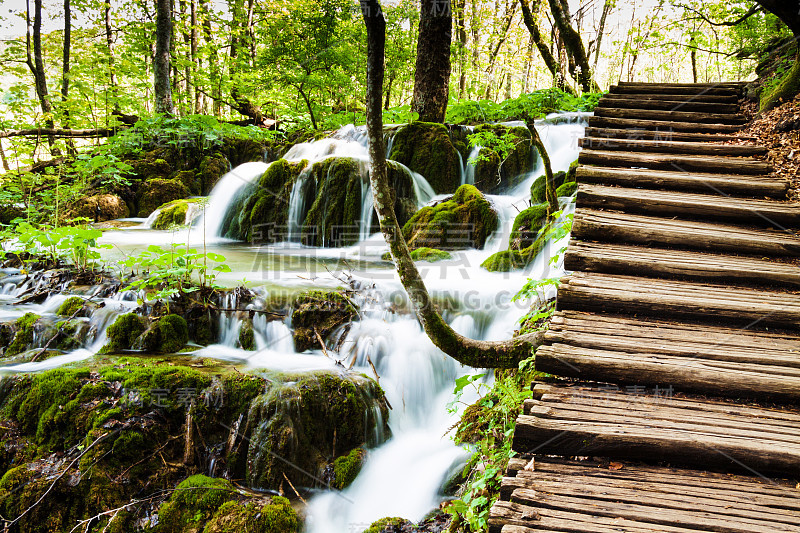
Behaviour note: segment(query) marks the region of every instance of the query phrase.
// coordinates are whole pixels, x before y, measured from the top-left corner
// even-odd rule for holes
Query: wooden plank
[[[562,279],[558,292],[558,309],[613,310],[628,314],[641,314],[647,316],[675,316],[705,319],[712,317],[717,320],[727,319],[740,323],[756,321],[764,325],[778,325],[786,327],[793,331],[800,329],[800,294],[789,293],[667,280],[660,280],[591,273],[576,272],[572,275]]]
[[[550,494],[523,488],[513,490],[511,500],[522,504],[561,510],[567,512],[581,512],[593,516],[604,516],[610,518],[622,518],[661,525],[678,526],[723,533],[772,533],[785,532],[785,525],[772,523],[766,520],[750,519],[718,514],[704,510],[694,510],[684,509],[679,512],[643,504],[618,502],[605,502],[600,500],[588,501],[582,498]]]
[[[701,102],[687,99],[681,100],[668,97],[653,99],[623,98],[607,98],[604,96],[598,101],[598,108],[635,109],[664,110],[699,112],[715,113],[720,114],[736,114],[740,112],[739,106],[735,103]]]
[[[600,116],[591,116],[588,121],[588,125],[592,127],[598,127],[620,129],[641,129],[661,132],[664,134],[671,132],[679,132],[712,133],[716,134],[723,133],[734,133],[740,130],[741,126],[737,125],[715,124],[709,124],[694,122],[682,122],[666,120],[623,118],[619,118]]]
[[[563,344],[555,344],[541,347],[537,350],[536,367],[539,371],[561,376],[580,378],[591,376],[595,380],[642,385],[660,385],[669,384],[684,391],[738,398],[766,398],[781,401],[796,401],[800,396],[800,377],[774,374],[776,366],[762,365],[763,372],[754,371],[755,365],[750,365],[745,368],[718,368],[713,360],[644,353],[634,353],[584,348]]]
[[[634,100],[660,100],[666,98],[674,101],[691,102],[701,102],[714,103],[735,104],[739,101],[737,95],[717,95],[707,94],[685,95],[668,95],[648,93],[627,93],[607,93],[601,97],[607,101],[636,99]]]
[[[615,94],[633,94],[676,95],[698,96],[703,95],[717,95],[729,97],[734,97],[738,96],[739,90],[723,86],[717,87],[689,87],[642,84],[624,84],[620,85],[611,86],[609,92]]]
[[[703,194],[631,188],[589,184],[579,184],[576,205],[580,208],[584,207],[615,210],[642,214],[695,219],[713,219],[783,229],[790,227],[800,227],[800,204],[774,200],[730,198],[720,194]]]
[[[620,424],[575,421],[564,419],[546,419],[533,416],[519,415],[512,447],[519,452],[571,456],[599,456],[611,458],[636,459],[651,461],[667,461],[673,464],[698,464],[707,467],[717,466],[725,468],[746,469],[765,475],[773,473],[785,473],[793,476],[800,467],[800,449],[796,446],[767,439],[754,440],[664,429],[656,427],[643,428]]]
[[[581,165],[577,169],[576,174],[578,183],[588,183],[643,187],[683,191],[688,192],[694,191],[745,196],[771,197],[785,199],[789,185],[788,180],[770,177],[745,176],[728,174],[696,173],[647,169],[634,169],[588,166]]]
[[[800,257],[800,238],[792,232],[751,229],[734,226],[693,221],[675,220],[622,213],[614,213],[585,209],[580,209],[575,212],[572,234],[575,239],[661,246],[663,245],[722,253],[751,254],[761,256],[792,257]]]
[[[578,461],[537,456],[530,467],[531,460],[517,457],[510,459],[508,469],[509,475],[528,477],[544,475],[567,477],[578,476],[596,480],[603,483],[616,480],[625,480],[641,483],[653,482],[665,487],[681,487],[706,488],[706,495],[719,498],[723,497],[773,508],[800,511],[800,490],[796,486],[796,482],[771,478],[767,479],[751,475],[742,475],[663,466],[657,466],[625,462],[618,465],[618,469],[612,470],[608,461],[600,462],[589,460]]]
[[[678,171],[696,171],[724,174],[760,175],[768,175],[772,170],[771,165],[765,162],[743,158],[712,156],[680,155],[645,153],[634,153],[583,149],[578,156],[580,164],[616,167],[634,167]]]
[[[762,156],[767,153],[767,149],[762,146],[738,144],[724,144],[708,142],[694,142],[663,140],[622,139],[587,136],[579,139],[579,145],[584,148],[590,149],[612,151],[624,151],[705,155],[711,155],[741,157]]]
[[[772,286],[800,287],[800,267],[790,263],[781,263],[761,259],[732,256],[723,256],[698,252],[669,249],[646,248],[613,244],[602,244],[576,241],[572,241],[567,249],[564,259],[564,267],[570,271],[583,271],[647,277],[675,277],[697,281],[705,281],[728,282]]]
[[[652,82],[630,81],[619,81],[618,86],[626,87],[635,86],[662,87],[673,88],[671,87],[688,88],[726,88],[739,90],[745,86],[748,82],[742,81],[730,81],[708,82]]]
[[[685,122],[693,122],[703,124],[715,124],[742,125],[746,123],[747,119],[742,115],[737,115],[683,111],[679,111],[639,109],[623,109],[598,107],[594,109],[594,116],[610,118],[666,121]]]

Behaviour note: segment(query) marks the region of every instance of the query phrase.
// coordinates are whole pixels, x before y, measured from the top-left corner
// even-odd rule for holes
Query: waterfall
[[[471,150],[466,161],[462,160],[461,181],[461,185],[466,184],[475,185],[475,172],[477,164],[472,162],[479,154],[483,146],[476,145]]]
[[[289,201],[288,220],[287,219],[288,233],[287,240],[290,242],[300,242],[301,238],[301,231],[306,213],[306,187],[309,185],[310,165],[299,175],[292,188]]]
[[[365,176],[361,181],[361,213],[359,227],[359,241],[364,241],[370,236],[371,232],[370,233],[374,209],[374,199],[368,177]]]
[[[254,182],[269,168],[269,164],[261,162],[249,162],[238,166],[223,176],[215,186],[209,196],[209,200],[203,214],[195,225],[201,227],[205,227],[205,232],[207,236],[219,237],[226,214],[232,202],[244,188]]]

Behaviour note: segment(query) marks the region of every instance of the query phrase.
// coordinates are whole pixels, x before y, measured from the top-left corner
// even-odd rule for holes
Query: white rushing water
[[[392,408],[388,422],[393,436],[369,452],[364,467],[354,483],[343,491],[319,491],[310,499],[306,514],[308,533],[360,533],[375,520],[387,516],[401,516],[417,522],[442,502],[441,488],[454,467],[467,459],[469,452],[455,445],[447,432],[459,415],[447,412],[456,377],[483,372],[460,365],[433,346],[413,315],[395,309],[408,309],[407,298],[392,266],[379,258],[388,249],[379,235],[371,235],[372,197],[367,180],[363,179],[360,242],[354,246],[332,249],[291,246],[254,247],[228,244],[217,238],[228,207],[248,184],[254,183],[270,165],[258,162],[241,165],[224,176],[213,190],[203,217],[191,230],[168,232],[145,229],[107,232],[103,239],[126,254],[154,243],[198,241],[204,227],[209,249],[225,254],[234,272],[218,279],[234,282],[246,277],[266,292],[313,286],[338,287],[343,271],[365,286],[376,286],[368,299],[363,300],[363,318],[347,332],[338,355],[347,365],[355,357],[354,370],[373,377],[373,365]],[[566,245],[567,237],[553,244],[522,272],[490,273],[479,266],[490,254],[506,249],[513,218],[529,205],[531,182],[544,171],[539,165],[509,194],[488,196],[500,216],[500,227],[482,249],[456,252],[451,260],[431,264],[417,263],[431,294],[455,302],[446,317],[458,332],[476,339],[496,340],[510,338],[520,317],[527,312],[525,302],[510,302],[528,277],[539,279],[561,275],[561,265],[550,265],[550,254]],[[295,353],[289,320],[270,320],[258,313],[252,318],[257,351],[247,351],[236,348],[242,320],[232,315],[221,321],[219,344],[200,349],[194,355],[242,363],[250,367],[293,372],[335,368],[336,362],[317,351]],[[363,127],[347,126],[328,139],[295,145],[286,155],[287,160],[316,162],[332,156],[353,157],[367,164],[366,137]],[[582,115],[552,117],[539,123],[538,128],[555,170],[566,170],[578,153],[577,140],[583,131]],[[12,371],[38,371],[92,356],[105,341],[105,328],[117,314],[136,306],[129,296],[105,299],[106,309],[92,317],[97,335],[90,347],[37,363],[24,363],[6,369]],[[300,179],[290,201],[288,225],[295,241],[306,208]],[[0,280],[0,303],[18,294],[24,277],[10,275]],[[423,176],[410,172],[420,205],[435,199],[433,191]],[[42,305],[13,310],[19,316],[27,310],[52,314],[60,302],[53,297]],[[474,182],[474,168],[463,162],[462,183]],[[567,201],[565,214],[573,209]],[[9,311],[0,305],[0,314]]]

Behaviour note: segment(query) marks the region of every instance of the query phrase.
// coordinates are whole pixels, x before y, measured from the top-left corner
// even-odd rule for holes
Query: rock
[[[416,213],[403,228],[403,235],[411,249],[426,247],[449,250],[484,247],[486,239],[498,228],[498,217],[490,204],[473,185],[462,185],[453,196],[433,206],[426,206]]]
[[[535,150],[532,144],[530,133],[526,127],[520,126],[509,127],[499,124],[484,124],[475,127],[474,132],[490,131],[499,137],[513,135],[516,146],[501,164],[500,157],[495,150],[489,147],[483,148],[481,154],[490,159],[477,162],[475,170],[475,186],[484,193],[497,193],[508,190],[519,184],[533,168]]]
[[[106,330],[109,341],[101,350],[105,353],[112,353],[124,350],[132,349],[134,343],[147,328],[147,324],[145,319],[133,313],[128,313],[119,316]]]
[[[569,197],[575,194],[577,190],[577,183],[573,181],[569,182],[564,183],[556,189],[556,197]]]
[[[515,219],[509,239],[509,249],[516,250],[521,250],[532,245],[536,239],[547,218],[548,203],[541,203],[532,206],[519,213]]]
[[[130,214],[128,206],[124,200],[119,196],[115,194],[100,193],[87,197],[80,198],[71,204],[66,210],[65,218],[70,219],[82,217],[97,222],[101,222],[128,217]]]
[[[133,167],[132,173],[140,180],[145,181],[155,178],[166,178],[172,173],[173,168],[165,159],[154,157],[150,153],[151,157],[146,157],[125,161]]]
[[[240,347],[244,350],[252,351],[256,350],[255,334],[253,326],[252,320],[248,318],[243,321],[240,328],[238,339]]]
[[[397,130],[394,139],[392,149],[388,158],[403,164],[413,171],[423,175],[437,194],[453,193],[460,185],[460,165],[458,152],[451,141],[446,127],[441,124],[421,122],[413,122]]]
[[[550,241],[551,235],[547,229],[543,229],[529,246],[519,249],[511,249],[495,253],[484,261],[481,265],[481,267],[491,272],[506,272],[523,268],[532,262],[537,256],[547,245]],[[528,240],[520,237],[520,245],[524,244]]]
[[[313,348],[320,348],[317,333],[323,340],[340,327],[350,323],[358,317],[358,311],[347,298],[337,291],[311,290],[296,297],[292,314],[292,320],[293,334],[296,350],[300,352]]]
[[[63,317],[71,317],[74,313],[76,317],[81,316],[90,316],[88,309],[84,311],[86,302],[82,297],[73,296],[65,300],[59,307],[56,312],[57,315]]]
[[[373,380],[360,375],[325,372],[315,372],[306,374],[283,376],[281,384],[276,382],[268,392],[253,401],[248,415],[253,427],[247,458],[248,469],[247,480],[250,486],[266,489],[277,489],[284,481],[284,475],[296,486],[315,486],[335,453],[349,454],[354,449],[377,444],[387,430],[388,409],[382,390]],[[311,474],[313,478],[303,473],[301,469]]]
[[[433,248],[424,247],[415,249],[410,252],[411,258],[415,261],[421,261],[434,262],[452,259],[452,255],[446,251]]]
[[[239,492],[230,481],[198,474],[190,477],[180,483],[167,501],[158,508],[158,525],[153,529],[154,533],[268,533],[277,532],[285,533],[300,532],[300,520],[287,499],[279,496],[271,496],[267,504],[252,502],[242,502]]]
[[[399,517],[385,517],[374,522],[362,533],[396,533],[408,531],[413,531],[414,525],[412,521]]]
[[[181,170],[172,174],[169,179],[174,179],[179,181],[185,185],[189,191],[191,195],[195,195],[197,196],[202,194],[202,185],[201,181],[194,170]]]
[[[553,186],[556,190],[557,196],[559,196],[557,190],[566,183],[575,182],[576,178],[576,171],[578,164],[577,160],[572,163],[567,172],[561,171],[554,174]],[[531,187],[531,201],[534,203],[542,203],[547,201],[545,185],[546,181],[546,176],[541,174],[533,183]]]
[[[227,158],[222,153],[215,153],[213,154],[204,156],[199,165],[197,176],[200,182],[201,189],[199,194],[204,195],[208,195],[221,177],[232,168]]]
[[[228,138],[225,142],[225,147],[227,150],[227,158],[230,162],[231,166],[235,167],[247,162],[262,161],[266,160],[266,153],[270,145],[266,143],[249,139]]]
[[[222,234],[227,237],[242,240],[282,240],[286,236],[279,230],[276,236],[273,232],[285,226],[287,220],[291,193],[295,182],[307,164],[306,160],[295,162],[280,159],[270,165],[258,181],[245,189],[230,208],[222,225]]]
[[[157,208],[165,203],[171,202],[175,200],[186,198],[190,195],[189,189],[179,180],[175,179],[152,178],[143,183],[139,188],[137,193],[138,205],[138,217],[147,217]]]
[[[33,345],[34,335],[36,325],[40,318],[39,315],[29,312],[16,320],[11,327],[11,331],[13,331],[13,337],[10,338],[10,342],[3,353],[4,357],[14,356],[23,352]],[[8,339],[11,336],[6,333]]]
[[[150,227],[154,229],[163,230],[168,229],[173,226],[189,225],[202,214],[203,199],[179,199],[164,204],[157,208],[158,214]]]
[[[188,325],[185,319],[178,315],[170,314],[160,318],[154,323],[135,340],[132,348],[150,353],[164,353],[169,354],[176,353],[185,347],[188,341]]]
[[[12,205],[0,205],[0,224],[4,224],[6,225],[10,224],[12,220],[19,218],[25,218],[26,214],[24,210],[20,207]]]
[[[362,448],[354,448],[349,454],[335,459],[331,466],[332,474],[329,484],[335,489],[342,490],[349,486],[355,479],[360,472],[367,455],[366,451]]]

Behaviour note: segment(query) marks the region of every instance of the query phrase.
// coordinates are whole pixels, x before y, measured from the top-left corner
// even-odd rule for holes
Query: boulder
[[[446,127],[442,124],[421,122],[412,122],[398,130],[394,137],[391,151],[388,158],[402,164],[425,177],[436,193],[441,194],[453,193],[460,185],[460,175],[461,169],[458,151],[452,143]]]
[[[521,250],[529,247],[534,243],[540,231],[547,219],[548,203],[539,203],[528,208],[519,213],[515,219],[509,239],[509,249],[516,250]]]
[[[294,486],[315,486],[324,475],[325,469],[337,454],[349,455],[351,450],[378,443],[387,431],[388,409],[383,392],[373,380],[361,375],[327,372],[314,372],[306,374],[282,376],[269,391],[252,402],[248,416],[253,426],[247,457],[248,470],[247,479],[249,485],[263,489],[278,489],[287,477]]]
[[[447,250],[474,248],[482,248],[486,240],[497,228],[499,223],[497,214],[479,190],[471,185],[462,185],[453,196],[433,206],[425,206],[412,217],[403,227],[403,235],[411,249],[426,247]]]
[[[300,352],[314,348],[320,348],[317,333],[324,340],[337,329],[350,323],[358,317],[358,311],[348,299],[339,292],[333,291],[312,290],[301,294],[295,298],[292,319],[293,334],[296,350]]]
[[[507,126],[499,124],[484,124],[475,127],[474,133],[489,131],[500,137],[510,136],[513,140],[515,147],[502,162],[497,152],[490,147],[483,148],[480,153],[485,158],[476,163],[475,174],[475,186],[483,192],[495,194],[512,188],[522,182],[531,171],[535,161],[535,149],[532,144],[531,135],[527,128],[523,126]]]
[[[96,222],[101,222],[128,217],[130,214],[128,206],[124,200],[117,194],[101,193],[86,197],[79,198],[68,207],[66,211],[66,218],[70,219],[82,217],[87,218]]]
[[[147,217],[160,206],[166,203],[185,198],[190,195],[190,191],[180,180],[174,179],[152,178],[141,184],[137,193],[138,209],[138,217]]]
[[[164,204],[157,208],[158,214],[150,226],[154,229],[163,230],[178,225],[186,225],[190,224],[202,214],[202,207],[203,199],[179,199]]]

